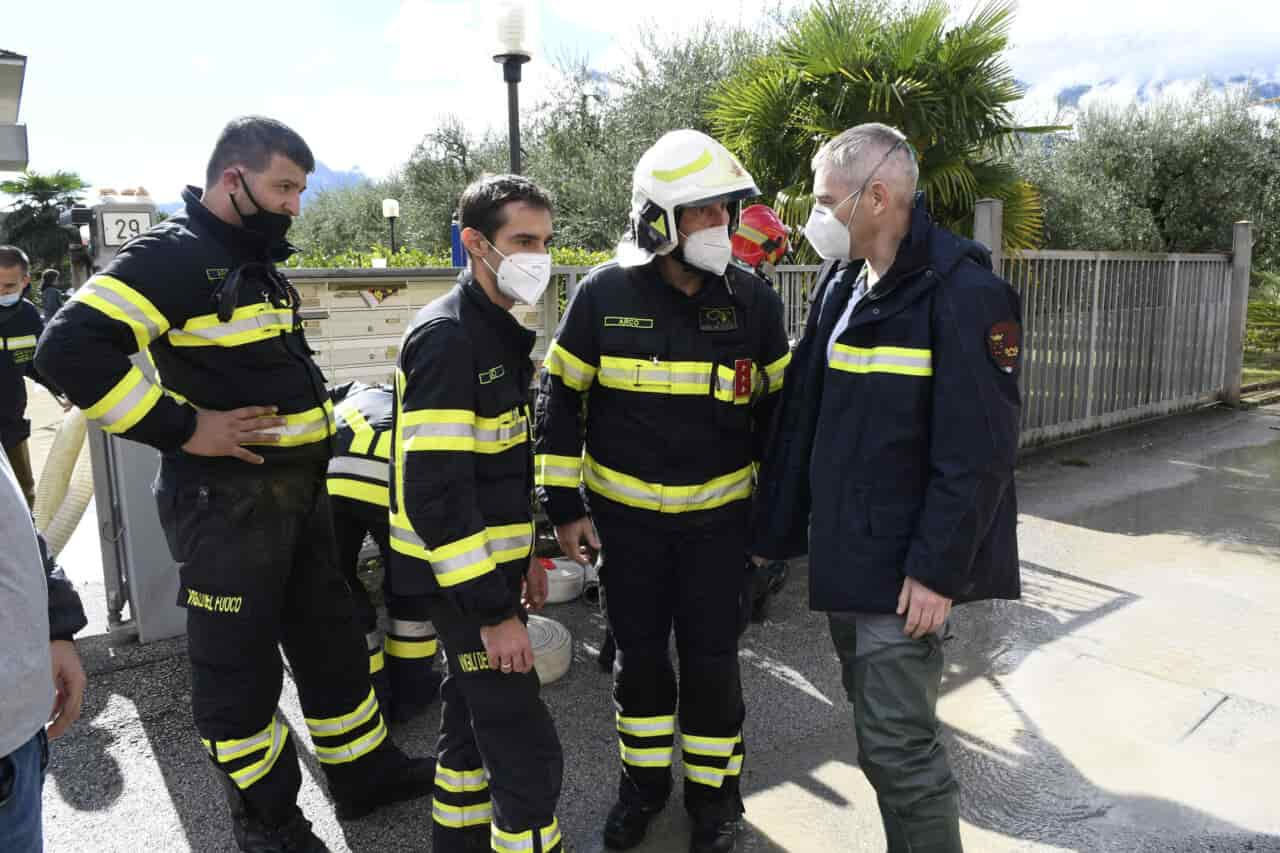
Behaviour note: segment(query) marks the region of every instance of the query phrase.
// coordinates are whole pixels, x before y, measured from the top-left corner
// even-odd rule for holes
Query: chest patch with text
[[[654,328],[655,324],[653,318],[626,317],[618,316],[606,316],[604,319],[604,328],[624,328],[650,330]]]

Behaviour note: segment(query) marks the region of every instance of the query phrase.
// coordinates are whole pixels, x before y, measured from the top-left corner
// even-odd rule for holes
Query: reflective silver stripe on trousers
[[[681,736],[683,749],[692,751],[696,750],[695,754],[703,754],[722,757],[727,757],[732,755],[738,741],[736,738],[728,743],[723,742],[724,739],[706,739],[683,732]]]
[[[149,339],[154,340],[160,336],[161,330],[156,324],[152,322],[142,310],[119,294],[96,284],[91,280],[83,286],[81,292],[85,295],[91,295],[108,303],[125,314],[133,321],[146,329]]]
[[[675,721],[673,717],[667,720],[642,723],[621,719],[617,720],[617,730],[622,733],[640,736],[652,736],[656,734],[669,734],[673,732]]]
[[[426,638],[435,636],[434,625],[429,621],[414,621],[391,619],[389,629],[390,634],[403,638]]]
[[[381,649],[381,636],[376,630],[371,632],[366,633],[366,640],[367,650],[371,652],[377,651]]]
[[[470,806],[451,806],[433,799],[433,818],[438,822],[446,826],[456,824],[471,825],[489,822],[492,816],[492,803]]]
[[[238,741],[231,741],[211,742],[210,753],[215,759],[219,759],[218,752],[227,752],[237,757],[247,754],[270,744],[274,733],[279,724],[274,718],[272,724],[258,734],[246,739]]]
[[[389,482],[389,463],[381,461],[349,456],[338,456],[330,460],[328,471],[329,476],[357,476],[365,479],[372,480],[384,485]]]
[[[305,719],[312,736],[324,736],[341,734],[354,729],[371,719],[376,712],[377,706],[376,693],[370,688],[370,692],[365,700],[350,713],[334,719],[329,722],[317,722],[310,719]]]
[[[124,420],[137,406],[141,404],[146,396],[150,393],[153,386],[144,379],[139,372],[137,384],[114,406],[98,418],[98,422],[105,427],[112,426]]]
[[[217,340],[252,331],[259,328],[266,328],[274,326],[285,326],[292,327],[293,319],[292,311],[282,310],[263,313],[250,317],[200,329],[180,329],[181,334],[208,340]]]
[[[498,835],[495,826],[495,831],[492,836],[491,840],[494,851],[510,851],[514,853],[533,849],[534,843],[531,831],[521,834],[527,837],[516,839],[510,839],[504,838]]]
[[[720,787],[723,783],[726,775],[723,771],[707,769],[686,764],[684,765],[685,773],[687,778],[714,787]]]
[[[457,787],[466,787],[487,785],[487,779],[484,769],[480,769],[465,771],[456,771],[437,764],[436,771],[436,778],[443,777],[444,783]]]

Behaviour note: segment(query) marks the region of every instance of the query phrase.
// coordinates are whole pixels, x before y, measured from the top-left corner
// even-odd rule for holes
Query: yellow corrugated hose
[[[66,414],[56,433],[54,440],[40,476],[34,509],[36,526],[45,536],[52,554],[57,555],[67,543],[83,515],[93,494],[93,474],[89,448],[86,440],[87,422],[82,410],[75,408]]]

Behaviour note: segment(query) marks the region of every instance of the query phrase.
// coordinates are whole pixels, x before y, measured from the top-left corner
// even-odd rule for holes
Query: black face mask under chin
[[[286,214],[267,211],[254,197],[242,172],[237,170],[245,195],[258,211],[247,215],[239,209],[234,193],[230,194],[231,203],[241,220],[242,227],[260,235],[266,239],[270,246],[283,242],[292,224],[292,217]]]

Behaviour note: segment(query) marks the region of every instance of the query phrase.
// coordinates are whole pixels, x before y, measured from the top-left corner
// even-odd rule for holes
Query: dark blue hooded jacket
[[[828,343],[847,302],[860,261],[838,278],[834,263],[822,268],[804,336],[793,354],[768,452],[762,466],[755,510],[755,553],[777,558],[809,554],[810,608],[821,611],[894,612],[905,575],[958,602],[1020,596],[1013,472],[1019,433],[1020,301],[1011,287],[992,272],[988,250],[938,227],[919,205],[892,267],[856,307],[828,362]]]

